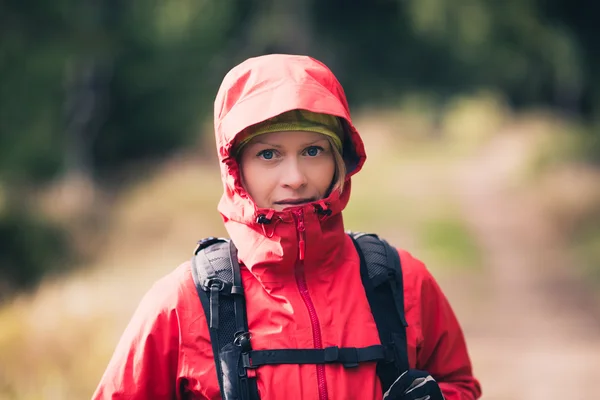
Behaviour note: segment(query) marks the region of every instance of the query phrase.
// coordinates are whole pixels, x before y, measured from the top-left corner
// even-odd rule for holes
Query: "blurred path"
[[[561,399],[580,400],[597,398],[600,375],[600,332],[594,311],[586,308],[569,269],[573,266],[561,243],[561,239],[547,222],[534,195],[511,189],[512,178],[530,153],[530,143],[520,134],[499,134],[475,156],[466,160],[456,169],[454,189],[468,225],[475,234],[482,249],[484,269],[481,277],[470,277],[474,281],[455,285],[448,281],[442,282],[456,307],[469,339],[469,344],[477,375],[482,381],[485,400],[556,400]],[[464,293],[468,284],[474,288],[468,293]]]

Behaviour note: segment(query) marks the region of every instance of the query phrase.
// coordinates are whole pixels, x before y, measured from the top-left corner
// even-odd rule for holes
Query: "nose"
[[[307,178],[306,174],[298,160],[291,158],[285,164],[285,168],[282,169],[281,183],[284,187],[292,189],[297,190],[301,188],[307,184]]]

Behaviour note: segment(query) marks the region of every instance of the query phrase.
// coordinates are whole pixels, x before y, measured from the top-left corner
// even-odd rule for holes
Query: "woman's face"
[[[270,208],[280,211],[287,207],[291,207],[321,199],[325,197],[332,183],[335,173],[335,161],[332,148],[326,136],[319,133],[302,131],[291,131],[289,132],[275,132],[262,134],[254,138],[244,146],[240,159],[240,165],[242,184],[251,197],[259,208]]]

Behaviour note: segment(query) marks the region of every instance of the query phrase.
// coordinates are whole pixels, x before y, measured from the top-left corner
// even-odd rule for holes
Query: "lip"
[[[288,199],[284,199],[276,202],[273,204],[284,205],[300,205],[308,203],[314,201],[314,198],[290,199],[292,198]]]

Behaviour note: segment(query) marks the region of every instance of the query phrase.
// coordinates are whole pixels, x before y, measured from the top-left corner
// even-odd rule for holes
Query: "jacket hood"
[[[310,57],[304,56],[274,54],[251,58],[233,68],[225,77],[217,94],[214,106],[214,118],[216,141],[224,190],[218,209],[222,216],[228,233],[238,248],[240,261],[261,279],[282,280],[299,257],[304,258],[302,246],[306,247],[305,258],[322,267],[331,263],[335,245],[345,238],[341,212],[347,204],[351,190],[351,177],[360,170],[366,158],[363,143],[351,120],[348,104],[342,87],[332,72],[322,63]],[[248,127],[294,109],[301,109],[340,117],[344,124],[345,136],[343,156],[347,166],[347,173],[343,193],[334,191],[325,199],[298,207],[277,211],[258,208],[241,185],[238,164],[232,152],[237,136]],[[298,226],[299,220],[305,234],[301,237]],[[303,238],[304,242],[299,248],[299,243]]]

